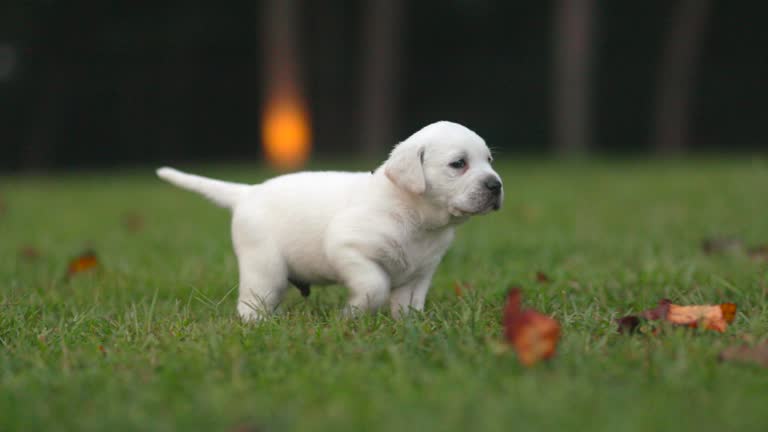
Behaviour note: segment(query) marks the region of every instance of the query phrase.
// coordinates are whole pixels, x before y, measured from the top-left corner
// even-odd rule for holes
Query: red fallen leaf
[[[726,303],[714,305],[702,305],[684,306],[673,304],[669,299],[662,299],[657,307],[641,312],[636,315],[625,316],[616,320],[619,333],[634,333],[643,321],[665,321],[675,325],[697,328],[700,324],[703,328],[720,332],[724,332],[735,317],[737,306],[733,303]]]
[[[618,332],[622,334],[627,333],[631,334],[635,332],[641,323],[641,319],[636,316],[631,315],[619,318],[615,320],[618,325]]]
[[[67,271],[67,277],[70,277],[76,274],[95,269],[99,264],[98,258],[93,250],[86,250],[77,257],[70,261]]]
[[[742,345],[729,347],[720,353],[719,358],[722,361],[726,361],[746,363],[753,363],[768,368],[768,341],[756,346]]]
[[[474,289],[473,285],[471,283],[467,283],[458,281],[455,281],[453,286],[455,295],[458,297],[463,297],[465,291],[469,291]]]
[[[39,259],[41,255],[40,251],[36,248],[32,246],[25,246],[20,248],[18,252],[20,256],[30,261],[33,261]]]
[[[104,357],[105,356],[107,355],[107,351],[106,350],[103,346],[104,345],[100,345],[99,344],[98,349]]]
[[[514,348],[521,363],[526,366],[532,366],[540,361],[551,358],[555,353],[560,334],[560,325],[555,319],[533,310],[521,310],[521,289],[516,287],[510,290],[504,312],[503,321],[505,338]]]
[[[548,283],[550,282],[550,278],[543,272],[542,271],[538,271],[536,274],[536,278],[537,282],[542,283]]]
[[[127,231],[134,233],[138,232],[142,230],[144,226],[144,219],[142,215],[136,212],[127,212],[122,215],[121,220],[124,227]]]
[[[463,297],[463,289],[461,284],[457,281],[455,281],[453,286],[454,292],[457,297]]]

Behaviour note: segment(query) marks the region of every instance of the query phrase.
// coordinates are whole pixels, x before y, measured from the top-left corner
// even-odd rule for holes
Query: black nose
[[[485,184],[486,188],[496,195],[500,194],[501,188],[502,190],[502,185],[500,181],[496,178],[494,177],[490,177],[492,178],[487,179],[484,184]]]

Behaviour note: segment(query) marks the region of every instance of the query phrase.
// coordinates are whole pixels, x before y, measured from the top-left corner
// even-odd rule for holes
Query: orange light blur
[[[283,170],[290,170],[302,167],[308,159],[311,149],[311,131],[308,113],[300,99],[294,96],[271,97],[265,108],[262,123],[262,139],[266,158],[273,167]]]

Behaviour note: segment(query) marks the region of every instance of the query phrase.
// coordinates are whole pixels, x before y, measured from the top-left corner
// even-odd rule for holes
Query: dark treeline
[[[0,5],[0,170],[37,169],[180,160],[259,158],[259,118],[263,96],[262,2],[71,2],[10,0]],[[405,2],[399,18],[393,135],[403,137],[428,122],[444,118],[461,122],[477,130],[496,148],[508,153],[546,153],[553,149],[552,119],[555,1],[421,0]],[[714,1],[703,26],[690,97],[690,127],[688,151],[765,150],[768,134],[765,122],[768,111],[768,27],[765,23],[766,2],[744,0],[735,2]],[[632,153],[651,152],[659,73],[677,2],[655,0],[640,2],[597,1],[593,21],[593,63],[590,76],[591,152]],[[366,3],[353,1],[299,2],[300,71],[313,120],[315,153],[347,155],[360,153],[360,115],[367,44],[364,39]]]

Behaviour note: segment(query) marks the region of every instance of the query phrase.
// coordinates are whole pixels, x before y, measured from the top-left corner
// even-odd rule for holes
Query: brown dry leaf
[[[542,271],[538,271],[536,274],[536,278],[537,282],[542,283],[548,283],[551,281],[549,277],[543,272]]]
[[[102,355],[105,356],[107,355],[107,352],[103,345],[99,345],[98,347],[99,353],[100,351]]]
[[[122,224],[127,231],[134,233],[141,231],[143,229],[145,221],[143,216],[136,212],[125,212],[121,218]]]
[[[724,332],[735,317],[737,306],[733,303],[727,303],[712,305],[703,305],[683,306],[671,303],[669,299],[662,299],[657,307],[642,312],[636,315],[630,315],[617,319],[619,333],[632,333],[636,331],[644,320],[649,321],[664,321],[676,325],[694,328],[700,327],[720,332]],[[656,334],[657,330],[652,332]]]
[[[745,363],[753,363],[768,368],[768,341],[756,346],[742,345],[729,347],[720,353],[719,358],[722,361]]]
[[[86,250],[77,257],[70,261],[67,271],[67,277],[70,277],[76,274],[95,269],[99,264],[98,258],[93,250]]]
[[[454,292],[457,297],[463,297],[465,292],[470,291],[474,289],[474,286],[470,283],[463,282],[459,281],[455,281],[453,286]]]
[[[33,246],[24,246],[20,248],[18,252],[21,257],[25,259],[30,261],[34,261],[40,258],[41,254],[39,250]]]
[[[549,359],[555,354],[560,334],[560,324],[555,319],[533,310],[521,310],[521,288],[512,288],[509,293],[504,311],[503,322],[506,340],[513,346],[521,363],[526,366],[531,366],[543,360]]]
[[[632,315],[619,318],[615,320],[618,325],[618,332],[622,334],[626,333],[631,334],[635,332],[641,326],[641,321],[639,317]]]

